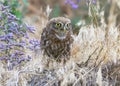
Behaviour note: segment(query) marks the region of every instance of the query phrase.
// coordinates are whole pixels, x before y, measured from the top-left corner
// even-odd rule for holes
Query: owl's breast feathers
[[[42,35],[41,36],[41,41],[40,45],[41,43],[41,48],[44,52],[44,54],[50,56],[48,57],[60,58],[58,57],[62,58],[60,57],[66,57],[70,55],[70,46],[73,41],[73,39],[71,35],[69,34],[71,33],[68,33],[66,38],[62,40],[57,39],[55,36],[53,31],[51,32],[46,31],[46,27],[43,31]]]

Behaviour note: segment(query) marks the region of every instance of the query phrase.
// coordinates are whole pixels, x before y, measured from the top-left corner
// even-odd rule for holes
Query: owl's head
[[[47,27],[50,27],[48,28],[50,32],[51,31],[55,33],[52,35],[54,35],[59,39],[63,40],[64,39],[69,35],[72,33],[72,27],[70,19],[63,17],[55,17],[57,18],[53,18],[48,22]]]

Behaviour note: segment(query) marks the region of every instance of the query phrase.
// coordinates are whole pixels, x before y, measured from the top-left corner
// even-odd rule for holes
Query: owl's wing
[[[41,49],[43,49],[47,48],[48,45],[49,47],[50,41],[49,43],[48,32],[46,28],[44,28],[42,34],[41,33],[41,38],[40,45]]]

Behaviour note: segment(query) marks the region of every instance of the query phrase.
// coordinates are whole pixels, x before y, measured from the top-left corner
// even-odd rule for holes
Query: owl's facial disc
[[[57,38],[62,40],[65,39],[69,30],[69,23],[67,24],[61,23],[63,22],[57,22],[59,23],[54,23],[54,28],[56,29],[54,29],[56,33],[55,34],[55,35]]]

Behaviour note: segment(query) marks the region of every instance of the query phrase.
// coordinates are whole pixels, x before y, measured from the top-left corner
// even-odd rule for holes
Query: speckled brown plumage
[[[71,21],[69,19],[62,17],[56,17],[58,18],[54,18],[49,21],[46,26],[43,30],[42,34],[41,35],[41,50],[43,50],[44,54],[52,58],[59,59],[60,61],[60,58],[68,58],[70,55],[70,48],[73,41],[72,34],[72,30]]]

